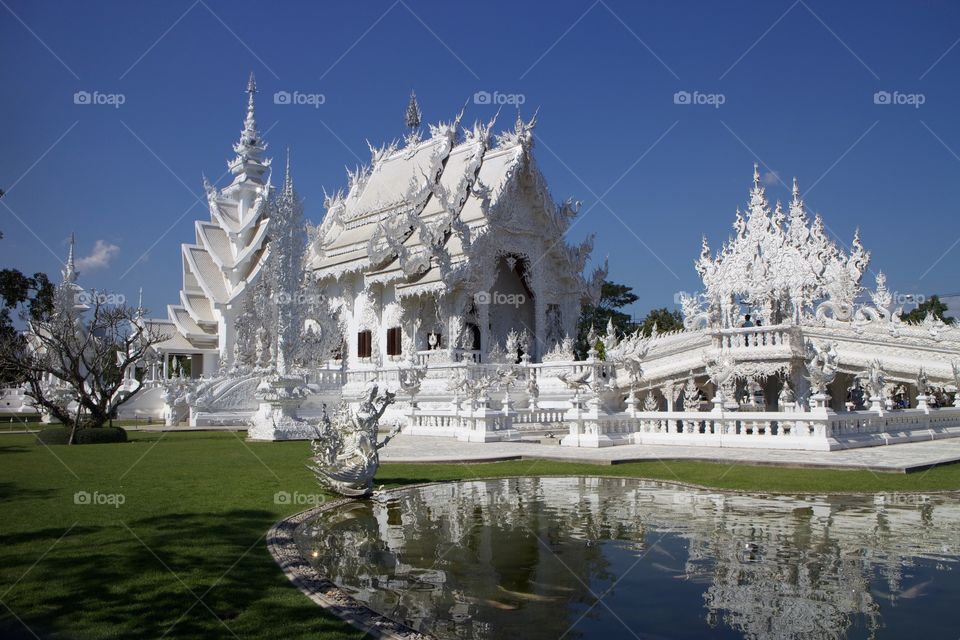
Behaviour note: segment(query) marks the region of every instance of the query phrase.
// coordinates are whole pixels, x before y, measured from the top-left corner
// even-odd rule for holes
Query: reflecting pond
[[[412,487],[328,511],[299,527],[296,538],[301,552],[325,575],[375,611],[441,638],[550,638],[786,638],[958,638],[960,634],[960,495],[919,496],[907,494],[791,496],[738,495],[683,488],[638,479],[568,477],[483,480]]]

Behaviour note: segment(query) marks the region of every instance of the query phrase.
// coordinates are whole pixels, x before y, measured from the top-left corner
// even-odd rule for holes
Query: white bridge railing
[[[488,407],[432,410],[411,409],[404,432],[413,435],[447,436],[469,441],[483,442],[518,439],[522,430],[562,425],[569,431],[560,444],[578,447],[601,447],[624,444],[714,446],[753,448],[822,450],[859,447],[894,442],[935,439],[960,435],[960,408],[910,409],[880,412],[870,410],[835,413],[824,410],[779,412],[734,411],[712,412],[672,411],[632,411],[607,413],[574,400],[574,409],[509,409],[493,410]]]
[[[511,409],[497,410],[490,409],[487,403],[475,404],[471,407],[465,408],[457,407],[450,410],[421,410],[417,407],[410,408],[403,432],[409,435],[446,436],[469,442],[488,442],[518,440],[520,435],[512,426],[517,413]]]
[[[960,435],[960,408],[908,409],[880,413],[871,410],[836,413],[826,411],[796,412],[730,412],[640,411],[609,414],[585,407],[571,409],[567,414],[569,433],[561,443],[566,446],[599,447],[621,444],[657,444],[824,450],[885,444],[894,441],[927,440]]]

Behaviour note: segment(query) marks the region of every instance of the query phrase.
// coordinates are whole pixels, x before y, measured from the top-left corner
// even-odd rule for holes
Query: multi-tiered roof
[[[270,159],[263,157],[267,146],[261,137],[257,127],[254,108],[255,80],[252,73],[247,87],[248,99],[247,112],[240,138],[233,148],[237,156],[227,164],[229,171],[234,177],[230,185],[219,191],[204,178],[211,220],[195,222],[195,243],[182,245],[183,286],[180,293],[180,305],[168,305],[168,317],[182,339],[177,341],[181,347],[189,346],[196,350],[219,349],[221,358],[230,356],[224,333],[232,331],[233,318],[245,295],[252,286],[266,260],[268,250],[266,242],[269,224],[268,205],[271,189],[269,177]]]

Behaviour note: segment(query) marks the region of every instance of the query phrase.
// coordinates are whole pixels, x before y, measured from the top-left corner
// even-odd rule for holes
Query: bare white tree
[[[62,286],[56,290],[52,312],[35,318],[23,317],[29,328],[25,333],[0,337],[0,368],[10,375],[15,384],[22,385],[35,406],[46,411],[71,430],[69,443],[75,443],[77,429],[101,426],[116,416],[118,407],[132,398],[143,386],[139,380],[131,391],[119,392],[124,382],[124,371],[142,359],[153,346],[167,337],[143,321],[143,310],[123,304],[110,304],[112,296],[94,291],[77,293],[78,289]],[[69,408],[75,401],[76,410]]]

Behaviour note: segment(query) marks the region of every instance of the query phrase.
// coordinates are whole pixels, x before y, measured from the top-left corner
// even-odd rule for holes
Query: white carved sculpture
[[[589,387],[589,380],[592,372],[591,369],[584,367],[582,371],[578,373],[570,373],[566,371],[562,371],[555,376],[569,389],[578,393],[582,389]]]
[[[730,355],[725,353],[720,355],[714,360],[706,364],[706,373],[717,389],[713,401],[715,409],[724,408],[735,404],[733,386],[735,381],[736,367],[736,362]]]
[[[400,431],[399,423],[382,441],[378,442],[379,421],[386,409],[394,400],[394,394],[389,392],[380,394],[377,385],[372,385],[367,396],[353,413],[344,405],[337,411],[332,419],[325,413],[320,427],[315,430],[316,438],[311,441],[312,459],[308,467],[321,485],[339,494],[351,497],[365,497],[373,493],[373,480],[379,467],[379,451]]]
[[[930,394],[931,389],[928,376],[924,368],[920,367],[916,375],[917,403],[917,408],[922,409],[928,408],[931,397]]]
[[[869,368],[857,374],[857,378],[864,384],[868,392],[871,405],[870,410],[880,410],[884,395],[884,391],[887,386],[886,375],[879,359],[874,359],[870,364]]]
[[[953,404],[956,407],[960,407],[960,362],[956,361],[951,361],[951,370],[955,388]]]
[[[835,342],[826,347],[813,341],[808,341],[806,366],[807,370],[807,378],[814,394],[822,395],[826,393],[827,387],[836,379],[838,360]]]
[[[694,378],[691,376],[684,387],[684,410],[690,412],[695,412],[700,410],[701,398],[700,390],[696,384]]]
[[[795,394],[792,387],[789,382],[785,380],[778,396],[778,403],[780,411],[791,411],[795,410],[797,403]]]
[[[644,410],[649,412],[653,411],[657,411],[659,408],[659,404],[655,396],[654,392],[651,390],[647,392],[644,398],[643,405]]]

